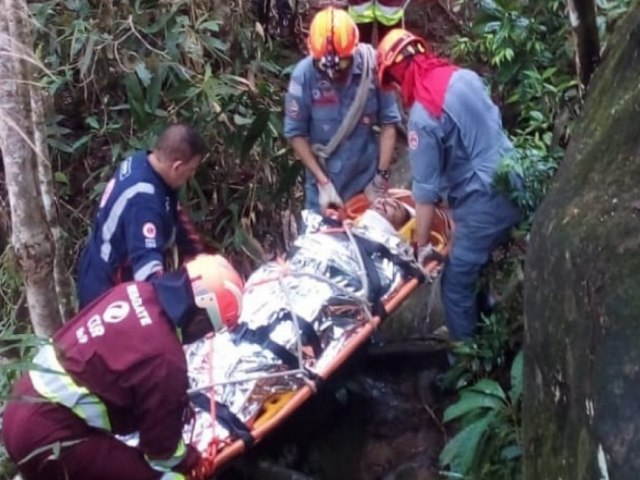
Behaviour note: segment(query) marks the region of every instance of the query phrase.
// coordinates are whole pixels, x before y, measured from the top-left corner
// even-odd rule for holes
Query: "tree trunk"
[[[638,320],[640,276],[640,87],[640,7],[636,7],[617,28],[604,62],[593,77],[585,107],[551,191],[536,213],[526,265],[525,288],[525,385],[523,394],[524,470],[526,480],[551,479],[589,480],[596,479],[637,480],[640,476],[640,418],[637,413],[640,394],[640,324]]]
[[[582,92],[586,89],[592,75],[600,62],[600,48],[595,0],[568,0],[568,6],[571,24],[574,34],[576,49],[576,64]]]
[[[54,182],[47,141],[45,120],[46,112],[44,105],[45,98],[41,88],[31,84],[30,89],[32,116],[34,127],[34,143],[36,148],[38,175],[43,204],[47,220],[53,236],[55,257],[54,258],[54,281],[59,302],[60,312],[63,321],[70,318],[75,313],[75,306],[73,302],[71,278],[65,267],[63,243],[63,233],[60,227],[58,212],[58,207],[54,191]]]
[[[6,182],[12,221],[12,242],[25,277],[27,303],[35,333],[39,335],[48,336],[60,326],[62,322],[54,279],[54,238],[48,223],[41,195],[36,140],[34,129],[30,82],[34,81],[33,64],[28,60],[34,56],[30,49],[31,38],[24,0],[3,0],[1,4],[0,21],[0,143],[2,150]]]

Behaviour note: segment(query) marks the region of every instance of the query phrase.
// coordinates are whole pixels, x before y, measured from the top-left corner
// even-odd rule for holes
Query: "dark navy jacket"
[[[146,152],[140,151],[125,159],[105,188],[93,228],[80,260],[78,271],[77,291],[81,308],[118,283],[132,280],[143,281],[163,269],[166,255],[175,244],[183,255],[196,253],[195,248],[179,220],[177,195],[152,168]]]

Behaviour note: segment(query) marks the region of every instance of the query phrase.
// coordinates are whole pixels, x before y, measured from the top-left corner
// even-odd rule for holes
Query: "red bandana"
[[[410,108],[416,100],[432,115],[437,118],[441,116],[446,93],[451,76],[459,68],[446,60],[427,53],[413,56],[410,62],[403,62],[392,67],[390,72],[394,77],[403,79],[401,93],[405,107]],[[400,67],[403,63],[408,65]]]

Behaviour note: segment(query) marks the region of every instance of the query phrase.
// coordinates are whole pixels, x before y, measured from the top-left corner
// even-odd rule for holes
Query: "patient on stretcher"
[[[250,426],[261,412],[265,401],[276,394],[294,391],[305,384],[305,377],[322,371],[337,355],[351,336],[375,315],[384,316],[383,302],[410,278],[422,275],[422,270],[415,260],[413,249],[399,234],[399,230],[413,217],[411,208],[392,197],[376,200],[353,224],[341,227],[313,213],[305,212],[305,232],[298,237],[284,259],[266,263],[255,271],[247,281],[239,327],[186,348],[192,386],[194,403],[198,406],[195,422],[185,433],[185,438],[203,451],[214,437],[219,441],[232,441],[247,434],[242,425]],[[216,422],[209,415],[208,396],[215,384],[213,396],[216,402]]]

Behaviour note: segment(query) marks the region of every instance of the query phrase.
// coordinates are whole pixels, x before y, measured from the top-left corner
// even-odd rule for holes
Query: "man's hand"
[[[328,179],[323,183],[318,182],[319,198],[319,202],[322,213],[329,207],[333,206],[336,207],[343,207],[344,203],[338,194],[332,182]]]
[[[389,180],[384,175],[380,173],[376,173],[373,179],[365,189],[364,192],[370,202],[374,202],[377,198],[385,196],[388,191],[389,187]]]

